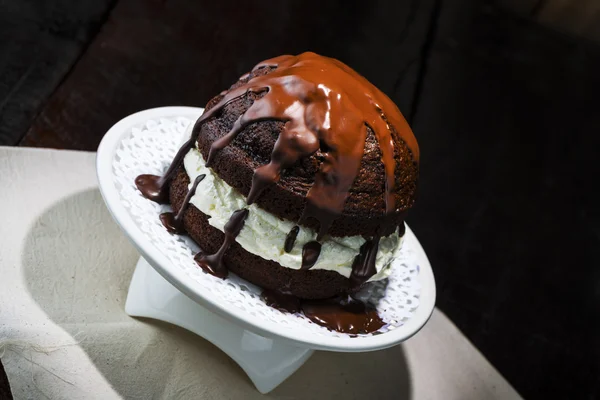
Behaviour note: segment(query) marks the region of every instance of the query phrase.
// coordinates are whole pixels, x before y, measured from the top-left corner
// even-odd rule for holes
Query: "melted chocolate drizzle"
[[[306,243],[303,247],[302,254],[302,260],[301,269],[305,270],[310,268],[314,266],[318,259],[321,251],[321,244],[316,241],[311,241]]]
[[[295,242],[296,239],[299,232],[299,226],[294,226],[287,235],[285,241],[284,245],[284,249],[287,253],[291,252],[294,246]]]
[[[376,236],[375,238],[369,239],[361,246],[360,251],[353,262],[350,280],[353,287],[357,287],[360,286],[373,276],[377,272],[376,267],[376,257],[380,240],[380,236]]]
[[[157,203],[162,204],[167,204],[169,200],[168,195],[168,191],[164,189],[167,186],[164,183],[164,175],[163,177],[155,175],[143,174],[136,177],[135,182],[136,186],[140,191],[144,197]]]
[[[300,312],[301,308],[301,302],[299,298],[292,295],[282,293],[278,291],[271,290],[265,289],[261,294],[263,301],[269,306],[277,309],[283,312],[295,313]]]
[[[243,227],[248,214],[248,209],[243,209],[234,212],[224,227],[225,238],[221,246],[217,252],[211,255],[208,255],[201,252],[197,254],[194,258],[202,269],[211,274],[220,278],[225,278],[229,272],[223,262],[223,257],[226,252],[233,243]]]
[[[187,142],[181,147],[163,176],[141,175],[136,178],[135,184],[145,197],[160,203],[168,202],[168,185],[188,152],[194,147],[203,124],[230,103],[250,93],[266,93],[257,100],[237,119],[228,133],[211,144],[206,165],[210,166],[220,150],[229,145],[244,128],[257,121],[266,120],[283,121],[285,125],[274,146],[269,163],[255,169],[247,204],[252,204],[268,186],[279,181],[282,170],[320,150],[323,156],[323,161],[307,194],[307,201],[302,219],[311,217],[320,221],[317,241],[307,243],[303,249],[302,269],[308,269],[316,263],[320,252],[319,240],[323,238],[334,221],[342,212],[350,189],[359,171],[364,151],[368,128],[374,133],[381,151],[385,174],[384,200],[386,214],[396,212],[394,192],[395,178],[394,139],[392,135],[392,127],[408,146],[415,161],[419,160],[419,148],[410,128],[395,104],[372,84],[346,65],[336,60],[308,52],[295,56],[281,56],[259,63],[252,71],[267,67],[275,69],[264,75],[255,76],[236,88],[221,93],[222,99],[198,119]],[[225,239],[219,251],[212,255],[197,254],[196,260],[208,272],[223,277],[228,273],[221,259],[243,226],[248,210],[235,212],[225,228]],[[351,278],[353,286],[359,286],[376,273],[375,262],[380,237],[376,236],[365,243],[353,264]],[[286,236],[285,249],[291,252],[297,235],[296,227]],[[357,309],[353,302],[347,302],[345,308]],[[239,79],[246,79],[251,75],[247,74]],[[172,226],[177,230],[177,221]]]
[[[163,224],[167,230],[171,233],[181,234],[185,232],[183,221],[183,217],[185,212],[189,205],[191,199],[195,193],[198,185],[205,177],[205,174],[200,174],[195,180],[192,186],[188,192],[182,204],[180,209],[176,215],[172,212],[168,212],[160,214],[160,219]]]
[[[376,332],[387,324],[380,317],[375,308],[349,296],[340,296],[335,298],[324,300],[302,300],[294,296],[276,291],[266,289],[262,292],[261,297],[266,304],[283,312],[296,313],[302,312],[308,318],[312,321],[331,330],[354,335],[361,334],[367,334]]]
[[[349,296],[342,296],[333,299],[314,301],[302,301],[302,310],[304,315],[312,321],[329,329],[340,332],[352,334],[363,334],[374,333],[387,324],[380,317],[375,308]]]
[[[262,120],[278,120],[286,123],[275,144],[270,162],[256,169],[247,203],[252,204],[264,189],[280,179],[281,170],[314,153],[320,148],[324,156],[324,160],[307,195],[308,200],[305,215],[315,217],[320,222],[319,239],[321,239],[335,218],[342,212],[348,192],[358,173],[364,150],[368,125],[374,133],[381,149],[386,178],[385,193],[386,213],[395,212],[394,189],[395,174],[394,145],[391,130],[392,125],[412,152],[414,159],[418,160],[419,152],[416,140],[403,116],[393,102],[364,78],[341,62],[311,53],[304,53],[297,56],[281,56],[258,64],[252,71],[265,67],[276,68],[266,75],[256,76],[240,86],[225,93],[222,99],[198,119],[189,140],[182,147],[163,177],[153,181],[151,185],[137,185],[143,193],[156,201],[166,199],[165,193],[167,185],[185,155],[194,145],[203,123],[221,110],[229,103],[249,93],[267,92],[264,96],[254,102],[247,111],[238,118],[229,132],[211,145],[206,165],[212,163],[217,152],[230,144],[243,129],[250,124]]]

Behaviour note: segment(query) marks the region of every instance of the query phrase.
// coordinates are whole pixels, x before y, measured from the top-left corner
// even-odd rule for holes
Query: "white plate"
[[[286,323],[280,323],[272,318],[266,318],[263,311],[256,311],[264,305],[257,303],[255,292],[247,308],[228,301],[228,296],[247,296],[247,291],[258,291],[254,285],[245,285],[240,278],[233,276],[229,285],[197,268],[191,268],[187,259],[176,263],[172,255],[174,240],[179,240],[176,244],[181,254],[185,239],[172,239],[167,243],[165,238],[173,237],[159,230],[158,214],[165,208],[154,204],[155,215],[135,213],[130,206],[132,202],[147,201],[135,189],[133,178],[123,181],[122,170],[117,171],[115,166],[125,157],[131,157],[135,149],[123,145],[131,138],[134,131],[139,134],[141,129],[158,121],[179,121],[185,119],[195,120],[204,110],[200,108],[184,107],[163,107],[143,111],[130,115],[117,123],[106,133],[98,149],[97,160],[97,171],[100,189],[108,208],[116,221],[149,264],[168,281],[194,301],[239,326],[265,337],[284,341],[289,344],[312,349],[348,352],[368,351],[386,348],[402,342],[416,333],[426,323],[434,308],[436,291],[432,270],[425,253],[411,230],[407,226],[403,251],[407,252],[410,263],[416,267],[412,271],[418,271],[412,279],[417,279],[419,288],[417,306],[408,313],[406,318],[386,332],[374,335],[361,335],[357,337],[341,334],[331,335],[325,328],[319,327],[304,318],[285,315],[267,307],[270,313],[279,313],[278,319],[295,318],[301,322],[293,321],[298,326],[293,329]],[[162,149],[158,153],[167,159],[155,160],[161,156],[148,156],[151,160],[132,160],[131,173],[151,173],[149,164],[158,162],[166,168],[170,161]],[[241,285],[248,288],[245,293],[238,289]],[[193,250],[188,248],[189,258],[193,256]],[[123,185],[130,185],[127,190],[123,190]],[[227,290],[227,296],[222,296]]]

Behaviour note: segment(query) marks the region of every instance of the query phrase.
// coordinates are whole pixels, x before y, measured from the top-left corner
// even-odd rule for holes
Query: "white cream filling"
[[[290,253],[284,252],[284,242],[289,231],[295,226],[294,222],[281,219],[253,204],[248,206],[244,196],[221,179],[211,169],[206,167],[204,159],[197,149],[193,149],[184,157],[184,167],[192,183],[199,174],[207,175],[199,184],[190,202],[202,212],[210,217],[208,220],[210,225],[222,231],[234,211],[245,208],[249,208],[249,214],[242,229],[235,240],[247,251],[264,259],[272,260],[287,268],[300,269],[302,261],[302,249],[304,244],[315,239],[317,235],[314,230],[304,227],[300,228],[294,247]],[[350,276],[354,259],[365,241],[362,236],[334,237],[326,236],[321,242],[321,254],[312,269],[322,269],[335,271],[346,277]],[[381,280],[389,275],[390,270],[389,266],[402,243],[402,239],[397,232],[381,239],[376,259],[377,272],[370,280]]]

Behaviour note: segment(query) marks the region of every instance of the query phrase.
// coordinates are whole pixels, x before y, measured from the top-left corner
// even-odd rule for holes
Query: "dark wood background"
[[[516,2],[420,0],[406,2],[295,0],[278,2],[165,0],[51,0],[43,1],[0,1],[0,144],[87,150],[95,150],[104,132],[120,118],[145,108],[169,105],[201,106],[260,60],[280,54],[310,50],[341,59],[367,77],[395,100],[412,124],[422,152],[420,195],[408,221],[430,256],[438,286],[438,305],[525,398],[600,399],[600,197],[596,188],[600,182],[600,47],[597,42],[539,23],[539,7],[508,9],[505,5]],[[0,398],[8,392],[0,376]]]

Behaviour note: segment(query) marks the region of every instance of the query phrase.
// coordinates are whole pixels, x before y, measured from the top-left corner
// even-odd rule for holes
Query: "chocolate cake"
[[[325,299],[353,293],[369,280],[384,279],[395,253],[401,245],[406,213],[413,204],[417,185],[419,149],[411,129],[394,103],[364,78],[339,61],[311,53],[295,56],[283,56],[262,62],[232,86],[211,100],[191,131],[189,140],[184,144],[164,176],[141,175],[136,180],[137,187],[149,200],[172,203],[173,212],[161,215],[164,225],[173,233],[187,232],[204,250],[195,259],[205,271],[224,278],[229,270],[270,292],[270,299],[286,294],[302,299]]]

